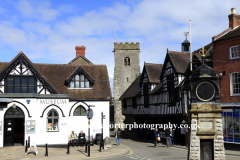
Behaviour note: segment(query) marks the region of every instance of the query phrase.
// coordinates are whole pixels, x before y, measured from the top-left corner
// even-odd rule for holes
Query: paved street
[[[140,160],[171,160],[175,159],[182,160],[186,160],[187,158],[187,149],[180,148],[174,147],[167,148],[164,144],[160,143],[159,143],[157,148],[155,148],[153,147],[153,143],[149,143],[137,141],[135,141],[128,139],[123,139],[122,137],[121,142],[121,144],[129,149],[130,149],[130,154],[113,158],[107,158],[107,160],[120,160],[124,159],[129,160],[135,159]],[[240,156],[233,156],[227,155],[226,158],[226,160],[233,160],[240,159]],[[116,144],[113,137],[112,139],[111,137],[111,141],[113,145]]]

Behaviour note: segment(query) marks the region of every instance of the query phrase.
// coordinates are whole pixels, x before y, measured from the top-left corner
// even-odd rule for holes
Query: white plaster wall
[[[73,111],[74,113],[75,108],[81,105],[87,109],[87,105],[93,105],[96,107],[92,107],[94,114],[93,119],[91,119],[91,128],[90,133],[95,137],[96,133],[100,132],[93,132],[101,129],[101,112],[103,112],[106,117],[103,121],[103,137],[109,136],[109,101],[85,101],[86,104],[80,102],[74,105],[76,102],[70,102],[66,98],[66,104],[55,104],[61,108],[65,117],[63,117],[61,110],[55,106],[51,106],[44,111],[43,117],[40,117],[47,106],[52,104],[40,104],[41,99],[27,99],[32,101],[28,105],[25,99],[15,99],[13,100],[20,102],[25,105],[28,109],[31,117],[28,116],[28,113],[24,106],[16,102],[15,103],[19,108],[21,108],[25,115],[25,124],[27,120],[35,120],[36,126],[36,132],[32,134],[25,134],[25,138],[24,143],[28,138],[29,135],[31,139],[31,146],[34,142],[38,145],[42,145],[47,143],[50,144],[66,144],[68,141],[68,137],[73,129],[77,134],[82,130],[88,136],[88,120],[86,116],[73,116]],[[47,131],[47,114],[51,109],[55,109],[59,115],[59,132],[51,132]],[[0,136],[0,147],[3,147],[4,135],[3,137],[4,131],[4,115],[7,110],[14,104],[14,101],[13,103],[9,103],[7,108],[0,109],[0,121],[2,121],[2,133]],[[75,107],[72,108],[70,116],[69,115],[70,110],[73,105]],[[26,124],[25,126],[25,133],[26,131]]]

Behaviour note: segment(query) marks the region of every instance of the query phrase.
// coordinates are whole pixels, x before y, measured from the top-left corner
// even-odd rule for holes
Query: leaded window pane
[[[75,88],[79,88],[79,81],[76,81],[75,84]]]
[[[79,116],[80,114],[80,107],[78,107],[74,110],[74,114],[72,115],[76,116]]]
[[[89,81],[85,82],[85,88],[89,88],[89,82],[87,82]]]
[[[232,81],[231,79],[232,83],[232,93],[235,94],[240,94],[240,73],[231,73],[231,75]]]
[[[29,84],[27,85],[34,85],[34,78],[33,77],[29,77]]]
[[[16,77],[15,80],[15,85],[20,85],[20,77]]]
[[[13,77],[9,77],[8,80],[8,85],[13,85]]]
[[[22,93],[27,93],[27,87],[22,87]]]
[[[85,88],[84,83],[85,82],[79,82],[81,83],[81,87],[79,88]]]
[[[86,111],[83,107],[79,107],[81,108],[81,116],[86,116]]]
[[[28,78],[24,77],[22,79],[22,85],[27,85],[27,79]]]
[[[70,84],[70,88],[74,88],[74,81],[71,81]]]
[[[34,87],[29,87],[28,89],[28,93],[34,93]]]
[[[13,93],[13,87],[8,87],[8,93]]]
[[[76,81],[79,81],[79,75],[76,75],[75,78]]]
[[[22,93],[20,91],[20,87],[15,87],[15,93]]]
[[[81,75],[80,77],[80,81],[84,81],[84,75]]]

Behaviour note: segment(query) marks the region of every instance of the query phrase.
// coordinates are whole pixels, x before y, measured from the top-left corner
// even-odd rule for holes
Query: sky
[[[114,62],[114,55],[113,50],[115,39],[115,27],[116,29],[116,42],[140,42],[140,61],[141,73],[144,62],[149,63],[163,63],[166,55],[167,48],[171,51],[181,51],[181,44],[185,39],[183,33],[189,31],[189,20],[191,20],[192,36],[192,51],[196,50],[212,41],[212,37],[227,29],[229,25],[228,16],[231,12],[231,8],[236,8],[236,13],[240,15],[240,0],[132,0],[32,0],[0,0],[0,52],[1,62],[9,62],[21,51],[25,53],[33,63],[51,63],[62,64],[70,62],[76,55],[75,46],[86,46],[86,57],[95,64],[107,64],[111,87],[113,86]]]

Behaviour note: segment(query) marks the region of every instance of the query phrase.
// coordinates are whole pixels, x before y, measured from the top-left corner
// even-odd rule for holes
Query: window
[[[87,113],[85,108],[82,106],[78,106],[74,111],[73,116],[86,116],[86,112]]]
[[[232,95],[240,95],[240,72],[234,72],[236,73],[231,73],[231,83]]]
[[[144,83],[143,86],[144,102],[144,106],[145,108],[149,108],[149,88],[148,83]]]
[[[130,58],[129,57],[125,57],[124,60],[124,65],[126,66],[130,66]]]
[[[91,86],[87,78],[83,75],[76,75],[71,81],[69,85],[69,88],[91,88]]]
[[[48,113],[47,120],[47,131],[59,131],[58,122],[59,124],[59,116],[57,111],[53,109]]]
[[[6,89],[6,93],[36,93],[35,90],[35,82],[36,84],[34,77],[30,76],[11,76],[7,77],[6,85],[7,85]]]
[[[230,59],[239,58],[239,46],[232,46],[234,47],[230,47]]]

